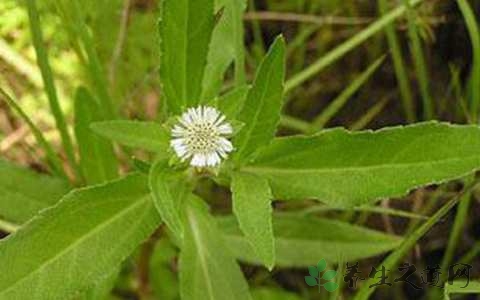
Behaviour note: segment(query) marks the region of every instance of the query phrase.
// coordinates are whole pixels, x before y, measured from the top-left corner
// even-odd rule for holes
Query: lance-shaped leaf
[[[358,226],[334,220],[301,215],[274,214],[273,221],[275,235],[276,265],[282,267],[304,267],[316,265],[320,258],[324,258],[329,264],[340,261],[352,261],[378,255],[395,248],[402,242],[401,238]],[[261,260],[256,254],[253,248],[240,231],[234,217],[230,216],[215,219],[226,236],[227,244],[236,257],[243,261],[255,264],[262,264]]]
[[[218,93],[222,85],[224,74],[231,63],[234,61],[235,67],[235,80],[237,85],[243,84],[245,80],[244,57],[243,12],[246,6],[246,0],[217,0],[215,3],[215,9],[220,16],[219,22],[214,28],[210,45],[209,50],[203,83],[202,100],[207,101],[213,99]]]
[[[221,97],[217,98],[216,101],[215,106],[226,116],[228,120],[236,120],[238,114],[242,109],[244,105],[246,98],[248,92],[250,87],[246,85],[242,85],[230,91]]]
[[[88,184],[102,183],[106,181],[114,179],[118,174],[118,169],[115,155],[112,144],[108,141],[94,133],[90,128],[91,123],[103,120],[100,107],[88,90],[83,88],[79,88],[76,93],[75,102],[75,134],[78,144],[80,156],[80,164],[82,172]]]
[[[239,132],[234,141],[235,147],[238,149],[234,155],[235,159],[242,161],[246,160],[255,150],[262,146],[268,145],[275,135],[276,128],[280,118],[280,112],[283,100],[283,88],[285,68],[285,43],[281,36],[276,39],[260,66],[258,70],[252,87],[249,91],[244,105],[237,119],[245,124],[244,128]]]
[[[465,126],[434,122],[427,122],[404,127],[400,126],[375,131],[349,132],[343,129],[332,129],[310,137],[303,136],[278,138],[262,151],[252,165],[245,167],[242,171],[254,173],[268,179],[275,197],[282,199],[291,199],[314,198],[333,206],[357,206],[383,198],[402,196],[410,190],[424,185],[440,183],[467,175],[480,168],[480,128],[476,126]]]
[[[106,300],[110,299],[109,295],[114,287],[116,281],[120,271],[118,266],[112,273],[107,275],[102,278],[93,286],[89,288],[85,291],[78,294],[79,295],[71,298],[69,300]]]
[[[125,120],[115,120],[113,121],[106,121],[93,123],[90,128],[96,133],[106,138],[126,146],[143,149],[154,152],[158,152],[167,151],[169,144],[169,132],[158,123],[150,122],[133,121]]]
[[[223,299],[240,300],[251,299],[247,284],[238,265],[228,249],[222,234],[200,199],[192,198],[185,207],[184,222],[185,231],[180,258],[180,287],[182,299],[201,300],[207,299],[212,300],[225,300]]]
[[[233,211],[238,221],[240,228],[252,246],[258,256],[268,269],[273,269],[275,258],[275,252],[273,231],[272,224],[272,214],[273,210],[271,204],[272,197],[269,185],[266,179],[251,174],[237,172],[232,175]]]
[[[18,231],[0,242],[0,264],[2,268],[0,275],[0,299],[31,299],[44,300],[67,299],[75,293],[90,288],[111,272],[158,226],[160,219],[149,194],[146,178],[140,175],[133,175],[123,179],[95,187],[78,190],[67,195],[55,206],[42,212]]]
[[[280,300],[278,299],[285,300],[301,300],[302,298],[297,294],[290,292],[287,291],[280,288],[274,288],[260,287],[262,288],[257,288],[253,290],[252,291],[252,296],[254,300]]]
[[[199,103],[201,94],[202,85],[211,36],[214,26],[214,0],[162,0],[161,19],[159,25],[161,58],[160,59],[160,73],[163,91],[167,102],[169,111],[174,114],[180,114],[184,107],[194,106]]]
[[[60,200],[60,198],[70,190],[69,184],[65,180],[57,178],[44,174],[40,174],[25,168],[20,167],[0,159],[0,217],[18,224],[22,224],[34,216],[39,211],[53,205]]]
[[[155,205],[163,221],[174,234],[181,239],[183,235],[182,221],[180,216],[181,208],[185,199],[190,193],[190,189],[185,177],[181,172],[176,171],[169,167],[168,160],[158,160],[150,170],[149,180],[149,184],[153,197]]]

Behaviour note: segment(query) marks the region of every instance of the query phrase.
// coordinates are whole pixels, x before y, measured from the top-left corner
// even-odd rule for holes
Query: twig
[[[124,0],[122,13],[120,22],[120,26],[115,46],[113,54],[110,62],[109,69],[109,74],[108,74],[110,85],[113,86],[115,81],[115,75],[119,59],[120,59],[125,41],[128,24],[129,14],[130,14],[131,0]]]
[[[28,126],[24,125],[17,129],[1,141],[0,146],[0,153],[4,153],[18,142],[20,141],[29,133]]]

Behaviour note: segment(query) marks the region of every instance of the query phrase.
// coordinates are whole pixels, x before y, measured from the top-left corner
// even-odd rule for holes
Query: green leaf
[[[71,298],[74,300],[106,300],[108,296],[112,290],[114,286],[120,271],[118,266],[111,274],[103,278],[101,278],[99,282],[95,283],[95,285],[87,290],[88,291],[82,292],[79,296]]]
[[[285,300],[298,300],[302,299],[301,297],[296,294],[277,288],[272,288],[260,287],[262,288],[257,288],[251,291],[253,299],[258,300],[280,300],[278,299]]]
[[[160,160],[154,164],[150,171],[149,180],[149,184],[153,197],[155,205],[162,219],[174,234],[181,239],[183,236],[183,230],[182,221],[180,215],[181,206],[186,198],[190,193],[189,185],[188,187],[185,176],[180,172],[171,169],[168,164],[168,160]]]
[[[166,98],[169,111],[173,114],[180,114],[185,107],[196,106],[200,101],[201,92],[210,41],[214,25],[214,7],[213,0],[163,0],[161,10],[161,20],[159,24],[161,58],[160,63],[160,74],[163,92]]]
[[[168,239],[160,239],[156,244],[151,258],[149,264],[149,282],[153,292],[155,299],[170,300],[176,300],[180,299],[179,292],[179,284],[176,272],[175,273],[174,267],[178,252]]]
[[[215,11],[221,11],[221,15],[219,23],[214,28],[209,48],[207,63],[203,80],[203,89],[201,98],[205,101],[212,99],[217,95],[222,86],[224,74],[231,63],[235,60],[235,76],[237,85],[243,84],[245,80],[244,61],[244,55],[243,12],[246,6],[246,0],[216,0]]]
[[[227,245],[215,223],[200,199],[194,198],[185,207],[185,216],[184,225],[185,231],[180,258],[180,286],[182,299],[202,300],[206,299],[213,300],[217,299],[221,300],[228,299],[237,300],[251,299],[248,289],[248,286],[238,265],[228,249]]]
[[[25,168],[20,167],[0,159],[0,217],[12,222],[19,224],[23,224],[30,219],[39,211],[53,205],[65,194],[71,189],[67,181],[44,174],[40,174]]]
[[[233,120],[237,119],[237,116],[242,109],[244,105],[248,92],[251,87],[244,85],[239,87],[238,87],[229,92],[217,99],[217,106],[220,111],[226,116],[228,120]]]
[[[116,120],[112,121],[96,122],[91,125],[91,129],[99,135],[123,145],[135,148],[139,148],[154,152],[165,152],[169,147],[169,139],[170,141],[169,133],[159,124],[152,122],[133,121],[123,120]]]
[[[318,277],[319,273],[319,272],[315,266],[308,266],[308,270],[310,275],[316,278]]]
[[[84,88],[79,88],[76,93],[75,100],[75,133],[79,149],[80,159],[80,166],[84,177],[88,184],[102,183],[115,178],[118,174],[118,169],[115,155],[112,144],[101,137],[92,132],[89,126],[94,122],[102,120],[103,118],[100,107],[89,91]]]
[[[283,101],[283,88],[285,68],[285,42],[281,36],[276,39],[260,66],[258,70],[252,87],[249,91],[244,105],[242,110],[238,116],[238,120],[245,123],[245,127],[239,132],[234,141],[237,151],[234,155],[236,160],[244,161],[254,152],[260,147],[268,145],[273,138],[280,119],[280,112]]]
[[[388,128],[377,131],[349,132],[343,129],[327,130],[317,135],[308,137],[302,136],[275,139],[272,143],[261,152],[253,164],[242,169],[246,172],[250,172],[268,179],[275,197],[282,199],[294,199],[315,198],[332,206],[343,207],[363,205],[382,198],[402,196],[410,190],[424,185],[440,183],[467,175],[480,168],[480,128],[476,126],[465,126],[434,122],[427,122],[413,125]]]
[[[271,202],[272,198],[270,188],[267,181],[254,175],[242,173],[234,173],[232,177],[233,207],[233,211],[236,216],[241,229],[259,257],[268,269],[272,270],[275,260],[275,251],[272,221],[272,213],[273,211]]]
[[[320,259],[322,260],[318,261],[317,266],[317,268],[319,272],[323,272],[325,269],[327,265],[327,263],[325,259]]]
[[[336,290],[337,288],[338,290],[339,285],[335,282],[328,282],[323,285],[323,286],[327,291],[332,292]]]
[[[402,240],[395,236],[384,234],[380,232],[338,221],[327,219],[323,219],[300,215],[274,214],[273,222],[275,235],[276,261],[276,266],[283,267],[304,267],[318,264],[319,256],[323,256],[329,263],[334,263],[340,260],[347,261],[352,261],[374,256],[393,249],[399,245]],[[250,244],[243,236],[233,216],[217,218],[220,227],[224,231],[229,247],[236,257],[245,262],[256,264],[261,264],[261,260],[256,255]]]
[[[337,271],[333,270],[329,270],[327,271],[323,274],[322,279],[327,280],[331,280],[337,275]]]
[[[53,208],[42,211],[39,215],[18,231],[0,242],[0,264],[5,272],[0,272],[0,299],[34,299],[39,300],[66,299],[76,292],[84,290],[92,286],[111,272],[158,226],[160,219],[154,207],[148,191],[146,180],[143,176],[134,175],[104,185],[78,190],[67,195]]]
[[[310,286],[314,286],[318,285],[317,278],[315,277],[309,276],[305,276],[305,282]]]

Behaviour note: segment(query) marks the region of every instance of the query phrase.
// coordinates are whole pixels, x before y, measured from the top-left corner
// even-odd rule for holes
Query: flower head
[[[189,109],[178,118],[179,123],[174,126],[172,130],[172,139],[170,143],[176,154],[183,161],[190,159],[190,165],[198,167],[217,166],[222,160],[226,158],[228,153],[232,151],[233,147],[231,143],[227,138],[233,131],[232,127],[229,123],[225,121],[225,116],[213,107],[203,106]]]

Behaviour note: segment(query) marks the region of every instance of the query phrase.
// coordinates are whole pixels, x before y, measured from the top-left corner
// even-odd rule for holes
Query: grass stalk
[[[357,120],[350,125],[349,129],[353,131],[364,129],[380,112],[382,112],[385,107],[388,103],[390,99],[391,98],[387,96],[374,105],[370,108],[369,108],[367,112]]]
[[[390,51],[391,51],[395,74],[398,82],[401,97],[406,119],[409,124],[415,122],[415,112],[413,102],[413,98],[404,61],[402,57],[402,53],[398,36],[393,23],[385,25],[385,32]],[[385,15],[387,11],[387,0],[378,0],[378,7],[381,14]]]
[[[26,3],[30,22],[30,26],[33,42],[37,57],[37,62],[40,69],[43,80],[46,93],[48,97],[50,108],[56,123],[57,128],[60,134],[61,139],[68,161],[77,176],[80,174],[75,158],[74,150],[71,138],[68,132],[67,125],[59,103],[57,92],[51,68],[49,62],[46,48],[43,39],[43,34],[41,28],[41,24],[38,9],[35,0],[27,0]]]
[[[323,128],[338,112],[346,103],[358,90],[373,74],[381,65],[386,57],[382,56],[375,61],[364,71],[347,87],[342,91],[340,95],[335,98],[322,112],[322,113],[313,120],[311,128],[311,132],[315,132]]]
[[[78,0],[71,0],[66,3],[65,0],[59,0],[61,3],[61,8],[66,16],[67,21],[72,22],[72,27],[80,40],[86,54],[88,61],[88,70],[92,84],[99,99],[103,114],[106,119],[112,119],[116,117],[116,114],[113,103],[108,91],[108,82],[94,44],[93,38],[85,22],[82,8]]]
[[[427,67],[416,23],[416,14],[409,0],[402,0],[407,10],[406,14],[408,23],[408,32],[410,43],[411,50],[415,66],[416,74],[419,85],[420,93],[422,98],[423,106],[423,120],[430,120],[435,117],[433,105],[432,100],[429,89],[429,78],[428,74]]]
[[[457,3],[464,18],[470,37],[471,45],[472,43],[473,61],[471,75],[471,118],[474,122],[478,122],[478,112],[480,104],[480,88],[479,90],[480,82],[480,31],[476,20],[475,15],[467,0],[457,0]]]
[[[285,91],[288,92],[297,87],[339,59],[347,53],[380,31],[386,26],[401,16],[406,12],[406,5],[400,5],[386,14],[363,30],[354,36],[344,42],[314,62],[309,66],[289,79],[286,83],[285,87]],[[409,3],[412,7],[421,3],[425,0],[410,0]]]
[[[418,240],[423,236],[438,222],[460,201],[464,194],[474,189],[477,185],[473,185],[465,188],[462,192],[458,194],[444,205],[431,217],[407,236],[397,249],[388,256],[380,265],[385,267],[387,269],[393,269],[408,252],[411,248],[415,246]],[[356,300],[368,300],[375,290],[375,287],[369,288],[371,284],[375,283],[376,279],[368,279],[360,289],[353,299]]]
[[[46,155],[47,161],[53,173],[58,176],[63,177],[68,179],[62,167],[62,163],[50,144],[45,138],[40,130],[11,96],[10,96],[0,87],[0,95],[14,111],[16,111],[19,115],[27,124],[32,132],[38,143],[43,149]]]

